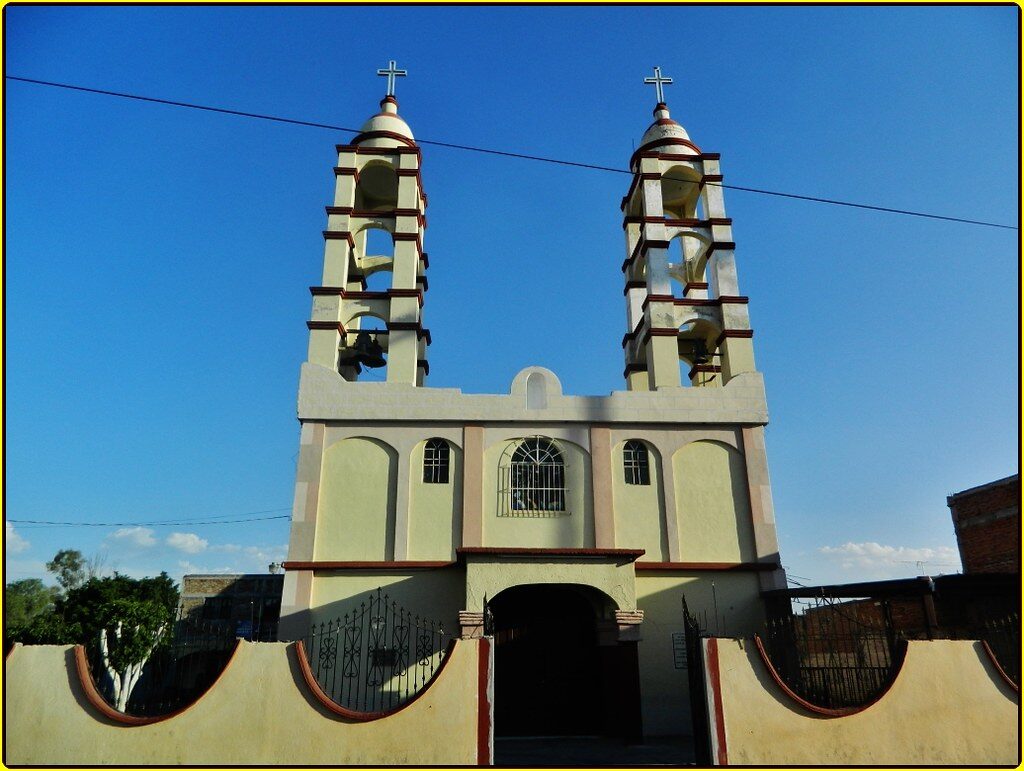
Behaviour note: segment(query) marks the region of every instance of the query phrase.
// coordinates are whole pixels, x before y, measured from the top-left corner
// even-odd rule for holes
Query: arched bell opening
[[[361,313],[352,318],[345,324],[346,332],[341,338],[338,351],[337,371],[342,378],[348,381],[386,381],[387,376],[388,333],[386,320],[371,313]]]
[[[612,632],[615,604],[608,596],[590,586],[552,583],[514,586],[499,593],[487,604],[494,621],[495,658],[494,679],[495,735],[501,737],[528,736],[617,736],[631,739],[639,720],[639,681],[635,643],[619,643]]]
[[[694,386],[722,386],[721,363],[721,356],[716,344],[720,331],[716,325],[703,319],[694,319],[682,325],[677,336],[677,341],[680,364],[680,378],[682,383]]]
[[[355,193],[355,208],[359,210],[370,211],[394,210],[397,206],[398,198],[398,176],[394,168],[388,163],[384,161],[371,161],[360,170]]]
[[[661,180],[661,195],[665,219],[684,219],[699,218],[697,214],[700,204],[700,174],[695,170],[686,166],[674,166],[664,173]]]

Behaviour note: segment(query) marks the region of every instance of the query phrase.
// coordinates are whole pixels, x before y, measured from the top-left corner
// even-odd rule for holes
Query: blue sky
[[[655,63],[676,80],[665,92],[673,115],[705,151],[721,153],[725,183],[1018,224],[1017,7],[258,7],[6,7],[6,74],[357,127],[376,109],[384,81],[373,74],[392,57],[411,74],[397,84],[402,113],[419,137],[624,168],[650,117],[654,94],[642,81]],[[324,207],[333,193],[334,144],[352,136],[8,82],[6,86],[6,517],[90,523],[289,512],[298,440],[295,396],[310,303],[307,287],[320,282]],[[749,296],[757,362],[766,377],[771,418],[768,446],[783,563],[802,583],[878,578],[959,569],[945,495],[1018,471],[1018,233],[727,191],[742,291]],[[424,152],[431,264],[425,319],[433,334],[430,385],[504,393],[516,371],[532,363],[552,368],[570,393],[599,394],[622,388],[621,200],[629,177],[426,146]],[[61,547],[105,554],[107,567],[135,574],[264,569],[285,554],[287,519],[193,527],[7,527],[6,580],[43,575],[43,563]]]

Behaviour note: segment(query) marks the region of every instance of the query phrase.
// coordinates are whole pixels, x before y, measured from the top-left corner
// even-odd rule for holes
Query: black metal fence
[[[439,623],[410,613],[378,589],[349,614],[313,626],[303,641],[311,669],[319,685],[331,699],[341,706],[360,712],[378,712],[391,710],[406,702],[421,691],[444,661],[448,639]]]
[[[877,698],[891,683],[901,663],[905,645],[890,625],[867,622],[842,609],[842,604],[823,601],[801,608],[801,612],[768,619],[761,638],[768,655],[783,682],[800,697],[820,707],[839,708],[862,706]]]
[[[1019,614],[1012,614],[1007,616],[986,622],[974,635],[968,634],[968,639],[982,639],[988,644],[1004,673],[1019,687],[1021,683],[1021,626]]]
[[[145,664],[123,710],[127,714],[138,716],[158,716],[173,712],[194,702],[210,687],[224,669],[235,647],[237,639],[234,626],[183,618],[175,622],[170,636],[158,646]],[[91,674],[98,691],[113,706],[117,707],[114,679],[103,664],[98,644],[92,642],[86,646]]]

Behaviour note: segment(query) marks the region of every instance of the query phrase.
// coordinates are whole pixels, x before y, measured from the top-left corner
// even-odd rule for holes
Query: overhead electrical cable
[[[128,93],[10,75],[4,75],[5,79],[37,85],[198,110],[301,126],[353,133],[359,133],[358,129],[343,126],[173,100]],[[707,185],[717,185],[725,189],[837,206],[945,221],[1019,231],[1019,226],[917,211],[765,189],[708,181]],[[631,171],[619,168],[502,150],[420,138],[416,143],[466,151],[592,170],[631,175]]]
[[[258,517],[243,517],[232,519],[225,519],[212,517],[204,518],[186,518],[167,520],[105,522],[75,522],[9,518],[4,520],[13,524],[41,527],[158,527],[229,524],[286,519],[290,519],[290,514]],[[239,515],[219,515],[228,517],[232,516],[239,517]],[[276,509],[271,511],[281,511],[285,509]]]

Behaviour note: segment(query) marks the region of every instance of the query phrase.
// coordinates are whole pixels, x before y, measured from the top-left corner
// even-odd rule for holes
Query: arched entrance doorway
[[[495,733],[499,736],[550,736],[603,735],[633,738],[639,730],[639,691],[635,644],[619,644],[615,638],[615,628],[602,619],[608,599],[601,593],[583,586],[553,584],[517,586],[503,591],[488,604],[494,620],[495,653],[494,680]]]

